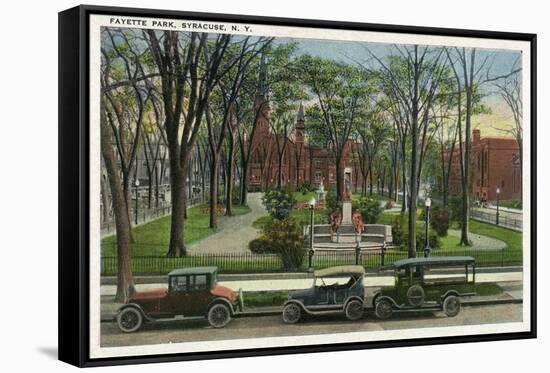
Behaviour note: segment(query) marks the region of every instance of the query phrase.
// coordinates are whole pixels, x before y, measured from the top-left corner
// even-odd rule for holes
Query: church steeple
[[[267,69],[265,53],[262,53],[261,58],[259,72],[258,81],[257,94],[258,96],[262,96],[267,99],[269,94],[269,90],[267,80]]]
[[[305,117],[304,110],[302,102],[300,102],[295,129],[295,139],[296,143],[300,143],[303,144],[304,142],[305,120]]]
[[[305,117],[304,110],[302,102],[300,102],[300,104],[297,117],[297,127],[299,126],[303,128],[304,127]]]

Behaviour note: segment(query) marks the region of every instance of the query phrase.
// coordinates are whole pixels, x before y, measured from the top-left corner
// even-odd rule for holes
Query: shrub
[[[388,210],[394,207],[395,204],[393,200],[389,199],[391,200],[386,200],[386,201],[384,205],[384,209]]]
[[[305,195],[310,192],[314,191],[314,189],[310,181],[303,181],[298,188],[298,192],[299,191],[304,195]]]
[[[416,236],[416,247],[417,251],[423,250],[425,246],[425,229],[422,227],[418,227],[417,225]],[[429,236],[430,248],[433,249],[437,249],[441,248],[441,241],[437,233],[430,229]]]
[[[392,227],[392,236],[394,245],[400,246],[405,242],[405,232],[407,228],[406,219],[406,215],[400,214],[394,218],[391,225]]]
[[[448,201],[448,205],[449,215],[450,221],[458,222],[459,224],[461,223],[462,211],[462,197],[458,196],[452,196]]]
[[[283,220],[289,217],[291,211],[293,206],[296,202],[292,194],[289,190],[281,188],[282,189],[273,189],[269,190],[264,194],[262,198],[262,202],[266,209],[269,214],[276,219]]]
[[[442,237],[447,236],[447,232],[450,224],[449,213],[445,208],[439,207],[434,207],[430,215],[430,224],[437,234],[437,235]]]
[[[257,254],[272,253],[276,252],[271,244],[271,242],[262,235],[262,236],[256,238],[249,242],[248,247],[251,252]]]
[[[365,224],[375,224],[382,211],[382,210],[378,201],[374,199],[367,197],[361,197],[357,203],[357,207],[361,211],[362,219]]]
[[[392,236],[394,245],[402,249],[406,249],[408,246],[408,222],[406,213],[394,218],[392,222]],[[417,222],[416,235],[416,246],[417,250],[422,250],[425,246],[425,229],[424,225]],[[430,229],[429,237],[431,249],[437,249],[441,247],[441,242],[439,237],[436,232]]]
[[[282,220],[273,219],[266,227],[262,238],[269,242],[268,247],[278,254],[282,261],[284,270],[296,270],[302,265],[306,251],[304,248],[304,240],[302,234],[302,229],[300,223],[294,218],[290,217]]]

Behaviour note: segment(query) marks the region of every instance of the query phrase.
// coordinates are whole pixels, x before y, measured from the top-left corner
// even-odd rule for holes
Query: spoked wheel
[[[288,324],[294,324],[298,322],[300,320],[301,316],[301,310],[300,306],[294,303],[288,303],[283,309],[282,317],[284,322]]]
[[[356,299],[355,299],[348,302],[345,308],[345,314],[348,320],[355,321],[356,321],[362,318],[364,311],[363,304],[364,303]]]
[[[461,309],[461,303],[459,298],[453,295],[449,295],[451,296],[446,297],[443,304],[443,310],[445,314],[449,317],[454,317],[458,315]]]
[[[207,317],[210,325],[215,328],[222,328],[226,326],[231,320],[231,313],[229,308],[227,305],[219,303],[214,305],[209,309]]]
[[[424,303],[425,295],[424,289],[419,285],[413,285],[408,289],[407,294],[407,298],[408,300],[410,305],[416,307],[420,307]]]
[[[140,311],[134,307],[130,307],[124,309],[118,313],[117,318],[116,318],[119,329],[124,332],[128,333],[137,331],[142,325],[143,321],[143,317]]]
[[[387,299],[382,299],[378,301],[377,301],[375,305],[375,313],[376,317],[383,320],[391,317],[393,313],[393,306],[391,302]]]

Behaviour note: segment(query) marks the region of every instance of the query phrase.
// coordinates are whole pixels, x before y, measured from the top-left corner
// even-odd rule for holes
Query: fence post
[[[380,266],[384,266],[385,264],[385,246],[383,246],[380,252]]]

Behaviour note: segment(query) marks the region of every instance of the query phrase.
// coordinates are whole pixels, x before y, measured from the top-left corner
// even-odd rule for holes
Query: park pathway
[[[472,248],[483,250],[501,250],[506,248],[506,242],[493,238],[469,232],[468,237],[472,244]],[[447,234],[460,238],[461,234],[460,230],[455,230],[449,229]]]
[[[248,205],[251,211],[243,215],[229,217],[225,216],[218,217],[218,231],[211,235],[188,245],[188,252],[193,254],[198,253],[218,254],[227,253],[249,253],[248,246],[248,242],[256,237],[258,231],[251,225],[255,220],[261,216],[266,215],[266,211],[261,202],[262,193],[248,193]]]

